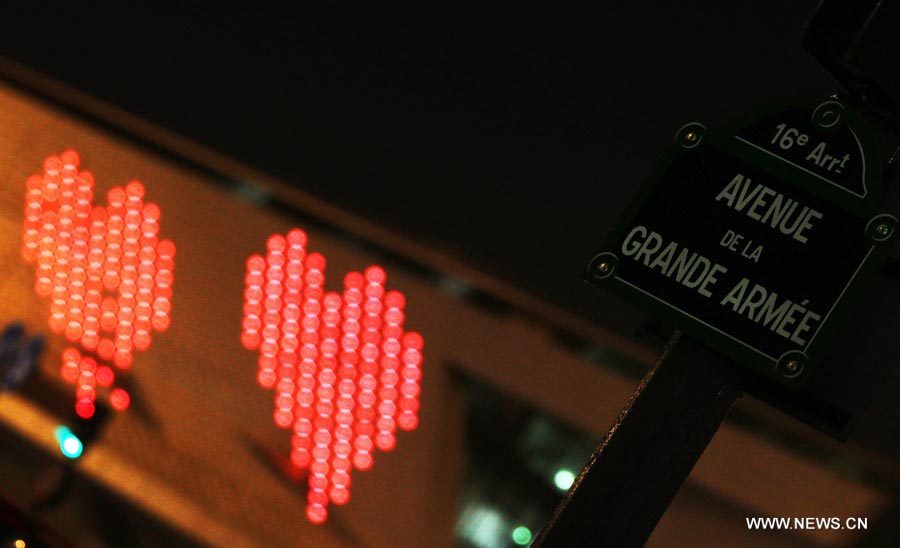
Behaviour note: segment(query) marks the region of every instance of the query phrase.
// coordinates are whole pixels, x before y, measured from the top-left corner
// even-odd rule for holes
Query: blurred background
[[[644,318],[638,311],[581,283],[579,273],[679,127],[695,119],[713,126],[751,109],[834,93],[833,81],[801,48],[802,31],[818,2],[601,2],[589,12],[560,8],[460,11],[449,8],[397,13],[346,8],[267,7],[226,2],[171,10],[139,8],[99,13],[39,6],[39,14],[11,13],[0,53],[0,326],[21,323],[28,334],[48,340],[36,374],[17,390],[0,393],[0,542],[88,546],[453,546],[486,548],[529,545],[650,365],[661,341],[637,334]],[[309,232],[310,248],[328,257],[329,290],[344,273],[378,263],[388,272],[388,286],[407,295],[407,325],[426,339],[420,428],[399,434],[395,450],[377,454],[373,470],[353,475],[352,499],[317,527],[305,519],[306,483],[289,461],[290,436],[272,423],[272,395],[256,385],[256,357],[239,343],[245,259],[264,250],[267,236],[297,226]],[[162,211],[161,234],[178,245],[171,328],[138,357],[127,379],[133,406],[123,414],[102,410],[88,422],[73,415],[73,392],[58,376],[63,337],[48,333],[48,302],[33,293],[33,268],[19,257],[25,180],[42,169],[43,158],[74,147],[102,190],[139,178]],[[649,546],[892,546],[900,536],[896,495],[900,480],[898,378],[891,378],[848,444],[839,443],[750,398],[741,399],[650,539]],[[749,531],[745,516],[868,517],[868,531]]]

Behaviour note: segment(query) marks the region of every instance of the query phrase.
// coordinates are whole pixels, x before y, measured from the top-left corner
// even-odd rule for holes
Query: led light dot
[[[117,411],[121,412],[125,410],[130,406],[131,400],[130,395],[124,390],[120,388],[116,388],[110,392],[109,399],[110,406]]]

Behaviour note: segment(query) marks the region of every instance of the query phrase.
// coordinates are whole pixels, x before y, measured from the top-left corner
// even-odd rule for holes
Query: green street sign
[[[678,130],[674,145],[664,156],[650,182],[641,191],[588,266],[584,277],[592,284],[614,292],[756,371],[789,386],[802,382],[837,339],[860,285],[877,272],[884,260],[887,242],[893,239],[899,220],[877,209],[883,193],[880,159],[870,130],[859,113],[835,100],[808,107],[789,109],[728,128],[713,131],[695,122]]]

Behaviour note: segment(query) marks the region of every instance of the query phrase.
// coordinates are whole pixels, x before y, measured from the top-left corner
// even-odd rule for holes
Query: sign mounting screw
[[[605,252],[599,254],[592,259],[586,271],[588,280],[599,281],[604,280],[612,276],[616,271],[618,264],[618,257],[614,254],[609,252]]]
[[[700,145],[704,137],[706,129],[702,124],[694,122],[687,124],[678,130],[677,134],[676,141],[680,146],[686,149],[692,149]]]
[[[889,241],[894,235],[896,227],[898,223],[897,219],[891,215],[887,214],[882,214],[874,217],[870,220],[866,228],[867,237],[874,243],[879,244]]]
[[[819,129],[828,130],[837,126],[841,121],[844,109],[844,105],[836,101],[828,101],[819,105],[815,110],[813,114],[813,122]]]
[[[791,351],[783,355],[777,362],[776,369],[781,375],[787,379],[797,379],[803,372],[808,358],[804,353],[797,351]]]

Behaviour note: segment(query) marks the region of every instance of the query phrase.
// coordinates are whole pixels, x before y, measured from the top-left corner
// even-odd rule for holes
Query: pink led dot
[[[386,279],[386,274],[383,268],[377,265],[373,265],[368,267],[365,271],[365,279],[371,283],[377,284],[381,284],[385,283]]]
[[[406,369],[411,369],[415,370],[417,366],[421,361],[421,355],[418,350],[411,348],[407,348],[402,357],[405,365]]]
[[[102,338],[98,344],[97,349],[97,353],[102,359],[107,360],[111,360],[115,352],[115,346],[112,340],[106,338]]]
[[[113,371],[109,366],[98,366],[95,376],[97,384],[103,387],[107,387],[111,386],[114,381],[115,376]]]
[[[315,269],[319,271],[323,270],[326,266],[326,262],[324,256],[318,253],[312,253],[306,256],[306,265],[305,265],[307,269]],[[317,277],[318,283],[321,283],[322,279],[321,277],[321,273],[319,273],[319,277]]]
[[[350,465],[349,460],[346,459],[346,455],[350,453],[351,449],[350,444],[345,440],[349,439],[351,432],[347,428],[347,436],[342,436],[336,432],[337,440],[334,445],[333,449],[336,456],[333,462],[333,467],[336,469],[347,470]]]
[[[332,484],[339,485],[346,487],[349,487],[351,482],[350,476],[350,472],[352,469],[352,464],[349,458],[345,457],[341,457],[340,459],[336,459],[336,462],[340,461],[341,464],[340,468],[336,469],[332,475],[331,480]]]
[[[394,414],[396,411],[396,405],[393,401],[388,400],[382,401],[379,405],[379,412],[383,415],[389,416]],[[391,425],[384,429],[390,429],[392,425],[392,420]],[[379,427],[383,427],[379,420]]]
[[[157,254],[161,257],[174,258],[176,250],[175,245],[171,241],[167,240],[163,240],[158,243],[157,249]]]
[[[80,323],[72,321],[68,323],[65,328],[65,335],[67,339],[71,342],[75,342],[79,340],[83,333],[82,328]]]
[[[416,429],[418,424],[418,419],[416,415],[410,411],[403,411],[398,418],[398,426],[402,429],[406,431],[410,431]]]
[[[316,489],[310,488],[307,494],[307,500],[310,504],[314,504],[327,505],[329,501],[327,494],[324,489]]]
[[[417,383],[413,382],[404,382],[401,386],[401,395],[408,397],[415,397],[419,395],[420,389]],[[408,377],[406,369],[404,372],[404,377]],[[412,371],[417,374],[420,373],[416,370]]]
[[[359,394],[358,401],[362,407],[370,407],[374,405],[376,399],[374,393],[370,391],[364,391]]]
[[[55,156],[50,156],[45,160],[43,164],[44,172],[48,174],[56,174],[63,168],[63,164],[59,157]]]
[[[311,407],[315,400],[315,395],[310,391],[301,391],[296,395],[296,399],[299,405],[303,407]]]
[[[152,203],[148,203],[142,208],[141,215],[143,219],[148,220],[158,221],[161,216],[161,211],[158,205]]]
[[[163,269],[158,269],[156,273],[155,280],[158,285],[162,286],[167,287],[172,285],[174,281],[174,277],[171,271]]]
[[[260,386],[267,389],[270,389],[274,387],[277,381],[277,377],[273,369],[260,369],[257,376],[257,381]]]
[[[266,266],[265,261],[263,257],[259,255],[253,255],[248,258],[246,265],[249,272],[253,272],[260,273],[264,270]]]
[[[349,501],[350,497],[349,491],[346,487],[333,486],[329,493],[331,500],[337,505],[344,505]]]
[[[385,294],[385,303],[387,307],[402,308],[405,306],[405,299],[401,292],[395,291],[390,291]]]
[[[394,324],[387,324],[381,329],[382,340],[393,340],[397,344],[391,354],[392,358],[399,352],[399,337],[401,337],[403,333],[403,329],[400,325]]]
[[[246,289],[245,295],[245,299],[250,302],[260,302],[264,299],[264,294],[260,286],[251,286]]]
[[[130,349],[118,348],[115,352],[113,356],[113,363],[121,369],[127,369],[131,367],[132,361],[132,355]]]
[[[31,193],[36,192],[38,193],[38,198],[41,195],[39,194],[43,184],[43,178],[39,175],[33,175],[28,177],[26,181],[26,189],[29,194],[29,201],[31,198]]]
[[[145,191],[143,184],[136,180],[128,183],[125,188],[125,193],[128,197],[139,198],[143,198]]]
[[[105,288],[109,290],[113,290],[117,288],[120,282],[119,274],[113,270],[107,270],[103,276],[103,284]]]
[[[293,420],[293,415],[289,410],[281,409],[277,409],[274,414],[273,417],[275,424],[280,428],[289,428]]]
[[[35,291],[41,296],[48,296],[51,292],[53,288],[53,284],[49,278],[42,278],[37,279],[35,283]]]
[[[344,283],[345,287],[353,289],[360,290],[364,287],[365,283],[365,278],[360,273],[356,272],[350,272],[345,276]]]
[[[394,435],[388,432],[381,431],[376,436],[376,443],[377,447],[383,451],[387,452],[393,450],[396,445],[396,439]]]
[[[245,277],[245,283],[248,288],[252,287],[254,288],[261,287],[265,280],[263,273],[258,271],[250,271]]]
[[[392,325],[401,325],[404,320],[404,313],[398,308],[389,308],[385,313],[385,323]]]
[[[304,468],[308,467],[312,459],[309,451],[303,448],[294,448],[291,453],[291,460],[294,465],[299,468]]]
[[[323,491],[327,489],[329,482],[327,477],[323,475],[315,474],[309,478],[309,485],[311,490],[318,491]]]
[[[68,363],[64,363],[61,368],[60,373],[62,378],[68,383],[73,384],[77,381],[80,375],[80,372],[76,364]]]
[[[151,338],[150,334],[146,331],[135,331],[133,336],[133,340],[134,348],[141,351],[146,351],[149,347],[151,343]]]
[[[66,363],[78,363],[81,359],[81,354],[76,348],[69,347],[63,351],[62,356],[62,360]]]
[[[71,168],[76,168],[79,164],[80,160],[79,156],[76,151],[69,149],[61,153],[59,157],[59,165],[58,169],[62,167]],[[45,169],[47,164],[45,162]]]
[[[268,238],[267,243],[267,248],[270,253],[279,253],[284,251],[286,247],[286,242],[285,237],[279,234],[274,234]]]
[[[324,505],[320,504],[310,504],[307,509],[306,514],[309,521],[315,524],[320,524],[324,522],[327,518],[328,513]]]
[[[380,300],[384,294],[384,287],[376,284],[370,283],[364,290],[365,295],[368,299],[371,307],[373,308],[377,307],[379,311],[381,306]]]
[[[130,406],[131,400],[130,396],[127,391],[117,387],[110,392],[109,397],[110,406],[115,410],[121,412],[126,410]]]
[[[303,247],[307,244],[308,239],[306,234],[302,229],[294,229],[290,230],[287,234],[286,242],[292,246],[296,246]]]
[[[79,399],[75,405],[76,414],[83,419],[89,419],[94,416],[95,410],[95,406],[93,402],[87,399]]]
[[[164,313],[156,312],[153,316],[151,321],[154,329],[160,332],[163,332],[167,330],[170,324],[170,320],[168,316]]]
[[[307,436],[312,433],[313,427],[312,423],[309,419],[303,418],[299,418],[296,422],[294,426],[294,431],[298,434]]]
[[[241,341],[244,347],[250,350],[258,348],[260,341],[260,337],[258,333],[254,332],[244,332],[241,336]]]
[[[419,403],[418,399],[414,398],[402,398],[399,403],[399,407],[402,412],[410,412],[414,413],[418,412],[419,408]]]
[[[115,208],[123,207],[127,198],[126,192],[120,187],[114,187],[110,189],[107,195],[107,200],[110,207]]]
[[[338,425],[347,426],[353,423],[353,415],[349,408],[344,410],[339,411],[335,419]],[[352,430],[351,435],[352,437]]]
[[[385,432],[393,432],[395,427],[395,423],[390,413],[385,413],[377,420],[377,426],[380,431]]]
[[[358,469],[363,471],[368,470],[372,468],[373,460],[372,456],[370,453],[362,451],[358,451],[353,455],[354,466]]]

